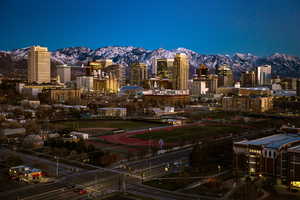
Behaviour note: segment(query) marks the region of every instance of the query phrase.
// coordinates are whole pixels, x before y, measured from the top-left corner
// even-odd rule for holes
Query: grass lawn
[[[165,179],[163,180],[151,180],[144,183],[144,184],[149,186],[167,190],[172,191],[173,191],[184,188],[185,187],[189,184],[197,180],[193,179]],[[167,178],[184,177],[190,177],[190,175],[186,173],[175,173],[164,176],[163,177],[163,178]]]
[[[234,133],[232,134],[241,132],[246,129],[243,128],[234,126],[235,127],[229,126],[194,126],[190,127],[179,128],[169,131],[162,131],[152,132],[150,135],[150,139],[158,139],[156,140],[162,139],[167,142],[177,142],[183,140],[203,139],[203,138],[219,136]],[[135,135],[134,137],[142,139],[149,139],[149,133],[145,134]]]
[[[80,120],[76,121],[65,121],[52,123],[53,125],[63,129],[64,128],[70,129],[81,128],[116,128],[130,130],[143,128],[147,128],[161,126],[165,125],[161,123],[157,123],[138,121],[134,121],[116,120]]]

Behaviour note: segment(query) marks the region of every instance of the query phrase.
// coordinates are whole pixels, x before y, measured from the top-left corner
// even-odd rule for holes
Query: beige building
[[[225,96],[229,96],[233,95],[240,96],[271,96],[272,92],[268,87],[260,87],[256,88],[252,87],[248,88],[242,87],[238,88],[234,87],[218,87],[216,91],[217,94],[221,94]]]
[[[118,93],[120,89],[120,83],[116,75],[112,73],[108,73],[110,74],[101,79],[94,79],[93,84],[93,90],[98,92],[107,94],[108,93]]]
[[[35,82],[38,83],[49,83],[51,80],[50,61],[50,52],[49,54],[47,47],[34,46],[30,48],[28,56],[28,75],[27,73],[29,83]]]
[[[57,68],[57,75],[59,78],[59,82],[62,83],[66,83],[71,81],[71,66],[65,65],[58,65]]]
[[[131,66],[131,70],[130,79],[131,85],[143,86],[144,82],[147,78],[147,65],[143,63],[133,63]]]
[[[86,68],[86,75],[89,76],[101,76],[101,73],[103,69],[113,64],[113,61],[110,59],[100,59],[93,61],[89,62],[87,67]]]
[[[223,110],[227,111],[231,111],[250,112],[265,112],[271,110],[273,107],[273,98],[271,97],[252,97],[244,96],[236,97],[238,96],[234,96],[232,97],[224,97],[222,100],[222,106]]]
[[[178,90],[186,90],[188,89],[189,71],[189,63],[188,59],[186,55],[182,53],[178,54],[177,53],[174,59],[173,82],[173,89]]]
[[[119,64],[113,64],[108,66],[103,69],[104,74],[111,76],[112,75],[118,80],[120,87],[125,86],[126,82],[126,76],[125,67],[123,65]]]
[[[48,103],[55,104],[55,103],[72,104],[79,104],[81,101],[81,97],[82,91],[79,89],[46,89],[48,90],[43,90],[42,97],[43,98],[42,100]]]
[[[104,108],[98,108],[97,110],[100,116],[103,117],[110,117],[123,118],[127,116],[127,109],[125,108],[117,108],[111,107],[108,107]]]
[[[76,85],[77,89],[82,89],[84,91],[92,91],[93,89],[93,84],[94,78],[91,76],[79,76],[77,77],[76,78]]]

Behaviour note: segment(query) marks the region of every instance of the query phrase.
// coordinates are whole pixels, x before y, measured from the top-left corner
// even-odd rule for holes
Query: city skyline
[[[82,46],[89,47],[93,49],[105,46],[135,46],[150,49],[164,48],[171,49],[182,47],[204,54],[218,54],[249,53],[260,56],[266,56],[277,52],[300,56],[299,41],[297,37],[300,33],[299,22],[298,23],[300,3],[292,0],[286,1],[283,7],[281,1],[255,1],[251,4],[239,1],[221,2],[223,1],[199,2],[190,0],[184,4],[177,1],[165,1],[161,2],[155,1],[147,2],[127,1],[117,2],[91,1],[87,3],[83,1],[71,2],[67,0],[62,2],[56,1],[47,1],[42,3],[34,0],[24,2],[20,1],[3,1],[1,9],[1,27],[9,27],[3,30],[0,45],[0,50],[10,50],[22,47],[35,45],[48,46],[50,51],[65,47]]]
[[[0,44],[0,199],[11,200],[121,200],[187,200],[202,199],[227,200],[256,199],[288,200],[298,198],[300,191],[300,44],[298,38],[300,34],[300,0],[254,0],[250,2],[239,0],[150,0],[116,0],[112,1],[98,0],[2,0],[0,10],[1,37]]]

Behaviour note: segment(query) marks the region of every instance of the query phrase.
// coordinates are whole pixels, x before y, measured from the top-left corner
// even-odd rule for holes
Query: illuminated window
[[[300,187],[300,181],[292,181],[291,184],[292,186],[296,187]]]

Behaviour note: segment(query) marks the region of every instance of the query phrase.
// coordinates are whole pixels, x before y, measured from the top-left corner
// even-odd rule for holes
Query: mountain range
[[[156,58],[173,58],[176,53],[184,53],[188,56],[190,64],[190,73],[192,74],[199,65],[203,63],[207,65],[210,71],[213,72],[218,65],[224,64],[228,64],[234,72],[237,77],[243,72],[247,70],[251,70],[260,65],[268,64],[272,66],[272,71],[273,75],[276,75],[290,77],[300,77],[300,57],[277,53],[264,57],[256,56],[249,53],[245,54],[241,53],[237,53],[232,55],[224,55],[220,54],[214,55],[206,55],[184,48],[179,48],[171,50],[167,50],[162,48],[151,50],[130,46],[125,47],[115,46],[109,46],[96,49],[93,49],[85,47],[73,47],[60,49],[51,52],[51,65],[55,72],[55,65],[60,64],[78,65],[85,64],[89,61],[96,59],[101,59],[106,58],[111,59],[116,63],[124,65],[128,71],[130,63],[137,61],[142,62],[147,64],[150,71],[151,65]],[[3,75],[10,74],[26,74],[27,66],[26,61],[29,47],[7,51],[0,51],[0,71]]]

